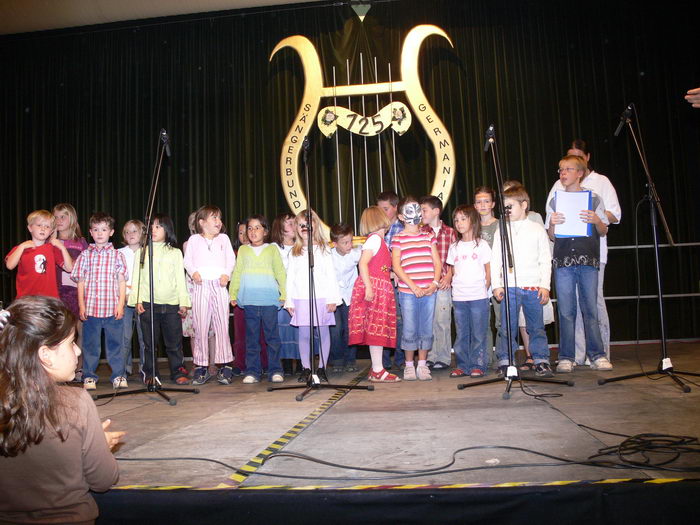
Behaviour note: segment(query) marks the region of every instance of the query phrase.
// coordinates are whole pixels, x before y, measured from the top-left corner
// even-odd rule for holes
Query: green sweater
[[[162,242],[157,242],[152,244],[155,263],[153,271],[154,275],[154,304],[176,305],[187,307],[191,307],[191,300],[186,288],[183,256],[180,249],[167,246]],[[150,302],[150,292],[149,265],[148,248],[146,247],[135,251],[132,287],[128,303],[129,306],[134,306],[138,303]],[[147,250],[142,272],[140,266],[140,258],[142,249]]]
[[[236,265],[232,274],[229,292],[232,301],[237,301],[240,306],[250,305],[255,306],[280,306],[280,301],[285,301],[286,279],[286,274],[278,248],[272,243],[263,248],[259,255],[256,255],[254,249],[247,245],[241,246],[237,255]]]

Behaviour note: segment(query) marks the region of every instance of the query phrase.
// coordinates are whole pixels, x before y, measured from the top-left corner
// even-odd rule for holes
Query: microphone
[[[614,133],[614,136],[617,137],[621,131],[624,125],[630,117],[632,112],[632,104],[631,102],[623,112],[620,118],[620,121]]]
[[[169,138],[167,133],[165,129],[161,129],[160,134],[161,141],[164,143],[166,153],[168,157],[171,157],[171,152],[169,142]]]
[[[484,147],[484,152],[488,152],[488,150],[490,146],[494,141],[495,133],[494,126],[492,123],[488,128],[486,132],[486,141]]]

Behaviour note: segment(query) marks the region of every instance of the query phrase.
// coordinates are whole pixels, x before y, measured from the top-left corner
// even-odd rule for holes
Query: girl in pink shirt
[[[195,226],[197,233],[189,238],[184,257],[185,268],[194,283],[192,297],[192,319],[196,342],[193,346],[193,359],[195,368],[193,384],[204,384],[212,377],[208,370],[209,360],[208,349],[209,327],[213,327],[216,341],[215,362],[219,367],[217,378],[219,383],[227,385],[232,382],[233,374],[232,362],[233,358],[228,329],[229,317],[229,300],[227,286],[235,264],[235,255],[229,237],[221,231],[223,227],[221,209],[210,205],[201,207],[195,214]]]

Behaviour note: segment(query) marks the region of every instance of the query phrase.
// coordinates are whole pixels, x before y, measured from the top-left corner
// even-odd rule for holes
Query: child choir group
[[[5,259],[8,269],[17,268],[16,294],[58,296],[82,322],[82,374],[78,376],[86,389],[95,389],[103,332],[113,388],[125,388],[132,369],[133,325],[137,330],[143,381],[160,380],[149,356],[161,338],[168,358],[171,380],[178,384],[203,384],[215,376],[220,384],[231,384],[235,375],[243,375],[243,384],[258,383],[266,373],[270,382],[280,383],[293,373],[293,363],[300,361],[298,382],[306,382],[311,374],[311,360],[318,354],[317,377],[327,382],[326,370],[356,372],[356,346],[367,345],[371,359],[370,382],[393,382],[431,379],[431,371],[452,366],[452,317],[456,328],[455,361],[450,377],[483,377],[492,366],[504,377],[509,363],[504,294],[509,294],[511,343],[516,350],[519,325],[528,355],[524,367],[545,378],[553,375],[544,324],[554,320],[550,299],[552,267],[557,287],[560,333],[558,373],[571,372],[581,357],[576,355],[576,319],[582,320],[586,356],[594,370],[612,370],[606,343],[601,335],[598,298],[602,243],[610,223],[619,221],[619,211],[612,215],[594,189],[590,207],[574,218],[557,211],[554,187],[547,201],[547,221],[531,211],[528,193],[519,182],[509,181],[504,189],[504,221],[512,242],[512,267],[502,267],[499,221],[494,215],[494,191],[487,187],[476,188],[472,205],[460,205],[452,213],[452,228],[439,219],[444,205],[434,196],[400,198],[393,192],[384,192],[361,214],[359,234],[367,238],[361,246],[353,248],[353,228],[342,223],[331,227],[331,245],[314,210],[279,215],[270,226],[263,215],[253,215],[240,225],[233,244],[225,232],[220,208],[204,205],[189,216],[190,237],[179,250],[172,218],[158,213],[152,220],[153,260],[153,297],[150,290],[150,260],[147,252],[141,264],[145,227],[139,220],[130,220],[122,227],[123,248],[115,249],[110,240],[114,233],[114,218],[104,213],[94,213],[89,220],[90,245],[82,236],[75,209],[68,203],[30,213],[27,219],[31,239],[13,248]],[[563,191],[583,191],[590,176],[604,177],[589,170],[587,151],[576,142],[559,163],[557,187]],[[555,226],[570,220],[591,224],[589,236],[555,237]],[[183,359],[183,335],[190,337],[194,368],[188,372]],[[309,234],[314,249],[313,301],[309,301]],[[229,335],[230,306],[234,308],[233,347]],[[492,313],[498,333],[493,357]],[[312,325],[318,344],[310,351]],[[151,339],[151,316],[156,340]]]

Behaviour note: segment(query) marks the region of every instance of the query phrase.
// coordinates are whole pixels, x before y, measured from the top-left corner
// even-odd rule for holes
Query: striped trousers
[[[210,325],[212,328],[216,339],[215,358],[215,364],[223,364],[233,362],[233,357],[229,335],[229,296],[227,288],[220,286],[219,280],[203,280],[200,285],[194,284],[192,292],[192,316],[195,342],[192,346],[194,366],[208,366],[209,362],[208,342]]]

